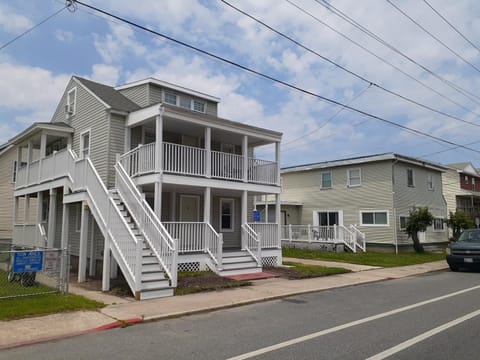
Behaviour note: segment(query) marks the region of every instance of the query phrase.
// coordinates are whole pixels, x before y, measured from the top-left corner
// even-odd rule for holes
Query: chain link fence
[[[65,249],[52,249],[12,246],[6,246],[4,245],[0,247],[0,299],[21,297],[38,295],[52,293],[68,293],[68,272],[70,259],[69,252]]]

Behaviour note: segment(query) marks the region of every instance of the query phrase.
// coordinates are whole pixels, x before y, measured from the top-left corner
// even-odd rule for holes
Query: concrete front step
[[[223,263],[222,265],[223,269],[227,270],[230,269],[239,269],[252,268],[256,268],[257,266],[257,262],[250,259],[250,260],[245,261],[241,262],[229,263]]]
[[[164,280],[166,279],[164,273],[161,271],[144,271],[146,272],[142,272],[141,279],[142,282],[153,281],[157,281]]]
[[[167,288],[163,289],[147,290],[142,290],[140,294],[140,300],[145,300],[158,298],[165,297],[170,297],[174,295],[174,289],[172,288]]]
[[[230,269],[224,269],[219,272],[220,277],[221,276],[228,276],[246,274],[258,273],[262,272],[262,268],[260,267],[252,267],[254,268],[250,268]]]
[[[249,255],[243,255],[245,256],[226,257],[222,257],[222,260],[223,264],[240,262],[238,263],[244,262],[253,261],[253,258]]]
[[[170,287],[170,283],[168,279],[162,279],[162,280],[142,281],[141,288],[142,286],[142,291],[147,290],[153,290],[169,288]]]

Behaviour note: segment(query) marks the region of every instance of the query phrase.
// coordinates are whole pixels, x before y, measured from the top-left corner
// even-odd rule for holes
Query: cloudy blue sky
[[[218,1],[196,0],[84,0],[85,2],[293,85],[456,144],[468,145],[479,152],[470,151],[414,134],[333,105],[317,98],[255,76],[172,43],[104,17],[80,5],[75,12],[63,11],[44,24],[0,51],[0,144],[36,121],[49,121],[70,76],[78,75],[111,85],[118,85],[148,77],[153,77],[221,97],[220,117],[284,132],[281,165],[285,166],[387,152],[394,152],[444,163],[469,161],[480,168],[480,118],[480,5],[479,0],[389,0],[445,44],[440,44],[403,15],[386,0],[329,0],[332,5],[414,61],[409,60],[360,31],[314,0],[230,0],[233,4],[312,50],[367,80],[361,80],[287,40]],[[0,5],[0,47],[64,6],[61,0],[1,0]],[[370,82],[464,121],[438,114],[389,94]],[[466,41],[432,10],[429,4],[475,45]],[[270,156],[267,149],[259,151],[258,156]]]

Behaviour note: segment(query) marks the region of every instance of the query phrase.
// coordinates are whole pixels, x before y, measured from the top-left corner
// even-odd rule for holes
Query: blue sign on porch
[[[256,210],[254,210],[253,213],[253,221],[256,222],[260,222],[261,220],[261,215],[260,211]]]
[[[15,252],[13,259],[13,273],[28,272],[34,272],[41,271],[43,267],[43,251],[23,251],[19,252]]]

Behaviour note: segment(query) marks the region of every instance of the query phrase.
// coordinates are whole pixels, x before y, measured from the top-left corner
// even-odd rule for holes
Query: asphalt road
[[[203,359],[392,359],[480,359],[480,273],[454,272],[445,271],[415,277],[356,286],[315,293],[209,313],[155,322],[52,342],[0,351],[0,359]]]

